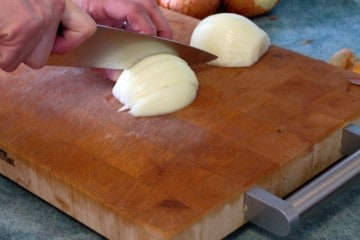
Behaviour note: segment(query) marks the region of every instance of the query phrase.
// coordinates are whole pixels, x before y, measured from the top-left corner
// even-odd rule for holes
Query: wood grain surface
[[[349,123],[360,122],[360,88],[346,81],[355,74],[276,46],[271,46],[268,52],[260,61],[250,68],[220,68],[203,65],[194,68],[200,83],[198,96],[192,105],[178,112],[163,116],[147,118],[135,118],[126,112],[116,112],[121,105],[110,95],[114,83],[105,79],[88,69],[51,67],[35,70],[22,66],[13,73],[0,72],[0,173],[6,176],[109,239],[220,239],[245,223],[243,198],[244,192],[253,186],[259,185],[279,196],[284,196],[305,182],[341,157],[340,146],[342,128]],[[171,12],[164,11],[174,27],[175,39],[188,43],[192,31],[198,20]]]

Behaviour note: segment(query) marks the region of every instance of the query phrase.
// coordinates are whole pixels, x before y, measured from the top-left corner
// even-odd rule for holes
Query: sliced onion
[[[198,83],[196,75],[184,60],[176,56],[168,54],[160,54],[148,57],[142,60],[129,69],[125,69],[117,80],[113,89],[113,95],[124,105],[120,110],[125,110],[129,109],[131,114],[135,116],[152,116],[161,115],[177,111],[187,106],[192,103],[196,96],[198,87]]]
[[[267,33],[246,17],[232,13],[220,13],[208,17],[204,19],[197,25],[192,34],[190,45],[205,50],[219,57],[207,64],[211,65],[225,67],[247,67],[252,65],[260,59],[263,54],[267,51],[270,45],[270,40]]]

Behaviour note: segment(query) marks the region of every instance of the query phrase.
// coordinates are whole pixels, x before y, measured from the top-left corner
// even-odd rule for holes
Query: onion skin
[[[226,12],[233,12],[248,17],[253,17],[258,16],[264,14],[268,12],[276,6],[280,1],[281,0],[224,0],[223,4]]]
[[[333,54],[333,56],[329,59],[328,63],[341,68],[353,71],[354,72],[360,74],[360,58],[353,53],[351,49],[343,48]]]
[[[221,0],[167,0],[157,0],[159,6],[178,12],[195,18],[202,19],[212,14],[216,13],[218,9],[221,2]]]

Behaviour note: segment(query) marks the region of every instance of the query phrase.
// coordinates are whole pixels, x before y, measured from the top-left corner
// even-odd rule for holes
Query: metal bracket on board
[[[343,129],[342,140],[341,151],[346,155],[350,155],[360,149],[360,126],[354,125],[355,124],[351,124],[349,125]]]
[[[342,152],[348,156],[315,179],[298,190],[284,200],[275,196],[259,187],[254,187],[245,193],[245,219],[250,222],[262,228],[279,236],[287,236],[296,226],[301,216],[307,212],[351,180],[360,175],[360,126],[351,124],[343,129],[342,142]]]

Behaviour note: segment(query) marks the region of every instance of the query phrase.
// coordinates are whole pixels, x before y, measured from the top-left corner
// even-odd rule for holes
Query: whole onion
[[[225,11],[230,12],[238,13],[239,14],[248,17],[252,17],[264,14],[268,12],[276,6],[280,1],[281,0],[224,0],[224,7]]]
[[[178,12],[186,15],[201,19],[215,13],[219,7],[221,0],[157,0],[159,6]]]

